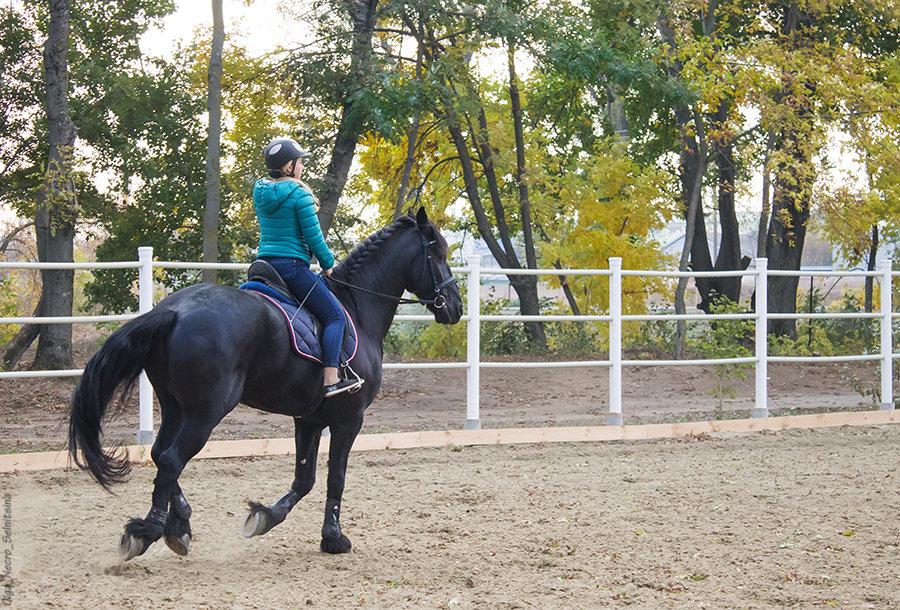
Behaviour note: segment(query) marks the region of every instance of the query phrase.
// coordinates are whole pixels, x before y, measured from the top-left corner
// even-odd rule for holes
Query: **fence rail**
[[[467,369],[467,397],[465,429],[480,429],[480,368],[539,368],[604,367],[609,369],[609,411],[604,422],[609,425],[623,425],[622,392],[622,370],[624,366],[660,366],[753,364],[755,368],[755,404],[750,413],[751,417],[769,416],[767,363],[856,362],[878,361],[880,365],[882,409],[893,409],[893,360],[900,358],[893,350],[892,322],[900,316],[892,310],[892,280],[900,274],[891,270],[891,259],[881,259],[877,271],[797,271],[769,270],[766,258],[756,258],[754,267],[745,271],[697,272],[646,270],[622,270],[622,258],[609,258],[609,269],[512,269],[480,268],[480,257],[472,256],[467,267],[453,267],[454,273],[468,274],[468,310],[461,320],[467,323],[467,356],[465,362],[413,363],[385,363],[384,369]],[[609,324],[609,358],[605,360],[559,362],[481,362],[480,324],[505,321],[524,322],[604,322]],[[622,325],[624,321],[673,321],[706,320],[746,320],[754,322],[754,356],[733,358],[678,360],[629,360],[622,357]],[[610,283],[608,315],[504,315],[480,313],[482,277],[495,275],[574,276],[607,276]],[[693,277],[752,277],[755,285],[757,311],[749,314],[656,314],[626,315],[622,313],[622,278],[627,276],[676,278]],[[771,276],[872,277],[880,280],[879,311],[874,313],[768,313],[767,279]],[[880,321],[879,353],[832,357],[825,356],[807,357],[773,356],[768,354],[768,320],[868,319]],[[152,248],[140,247],[137,261],[106,263],[0,263],[0,269],[138,269],[139,310],[137,314],[60,317],[0,317],[0,324],[22,324],[91,323],[129,320],[151,309],[154,291],[153,268],[246,270],[250,265],[238,263],[153,262]],[[139,444],[147,444],[153,441],[152,387],[142,372],[139,387],[140,418],[137,439]],[[84,371],[78,370],[0,372],[0,378],[57,377],[78,376]],[[394,319],[400,321],[427,321],[433,319],[427,315],[398,314]]]

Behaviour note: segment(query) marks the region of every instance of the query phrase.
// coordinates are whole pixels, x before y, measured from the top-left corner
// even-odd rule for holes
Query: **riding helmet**
[[[275,177],[280,177],[281,174],[280,169],[289,162],[295,159],[307,157],[311,154],[306,151],[294,140],[288,137],[279,137],[272,140],[267,146],[264,154],[266,167],[269,171],[269,174]],[[279,173],[275,176],[273,172]]]

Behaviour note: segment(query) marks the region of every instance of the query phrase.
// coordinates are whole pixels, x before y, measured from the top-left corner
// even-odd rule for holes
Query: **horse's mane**
[[[389,240],[400,230],[416,226],[416,220],[410,216],[401,216],[389,225],[377,231],[355,247],[347,256],[342,263],[335,268],[335,273],[342,281],[351,282],[366,261],[379,252],[385,243]]]

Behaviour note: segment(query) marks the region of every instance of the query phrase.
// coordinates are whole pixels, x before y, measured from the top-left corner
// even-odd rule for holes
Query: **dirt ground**
[[[605,367],[561,369],[543,368],[482,368],[480,389],[481,425],[485,428],[602,425],[608,412],[609,372]],[[654,367],[627,366],[623,375],[623,413],[626,424],[692,421],[748,417],[754,405],[754,381],[752,368],[744,370],[745,378],[725,379],[722,383],[726,392],[720,408],[715,392],[720,381],[715,366]],[[466,373],[464,369],[386,370],[380,394],[367,412],[363,433],[447,429],[461,429],[466,421]],[[810,365],[778,364],[769,365],[769,410],[774,416],[816,411],[856,410],[878,408],[868,393],[879,387],[877,363],[827,364]],[[0,379],[0,452],[59,450],[66,447],[68,401],[76,379]],[[293,437],[292,419],[239,406],[214,431],[212,439]],[[134,444],[139,423],[136,397],[120,417],[104,425],[107,442]]]
[[[900,471],[900,425],[688,438],[668,441],[492,446],[362,452],[352,455],[342,513],[344,530],[355,546],[349,555],[327,556],[318,550],[324,495],[322,480],[284,523],[262,537],[246,540],[240,534],[247,498],[272,502],[288,488],[293,470],[292,458],[193,461],[181,479],[194,510],[192,548],[187,558],[178,557],[160,543],[126,565],[117,561],[116,544],[126,519],[146,512],[154,469],[140,466],[115,496],[106,493],[81,472],[64,470],[0,476],[4,513],[3,549],[12,578],[2,580],[2,592],[15,608],[528,608],[868,608],[900,607]]]
[[[341,521],[355,548],[349,555],[327,556],[318,550],[324,495],[325,456],[321,457],[319,483],[281,526],[264,536],[246,541],[240,534],[247,498],[271,503],[290,487],[292,458],[191,461],[180,481],[194,509],[192,549],[187,559],[176,556],[161,543],[125,565],[116,558],[117,540],[128,517],[145,515],[155,469],[140,466],[115,496],[106,493],[83,473],[63,470],[0,476],[3,522],[0,600],[17,608],[416,608],[770,608],[781,607],[900,608],[900,472],[900,425],[697,437],[672,441],[591,443],[360,452],[351,456]],[[481,381],[482,427],[597,425],[607,412],[607,369],[485,369]],[[753,404],[753,377],[733,382],[736,397],[717,406],[715,368],[627,367],[623,387],[626,424],[745,417]],[[411,371],[387,371],[379,399],[371,406],[363,432],[461,428],[465,420],[465,371]],[[0,380],[0,452],[58,449],[65,445],[67,401],[75,380]],[[878,386],[874,365],[771,365],[770,408],[774,414],[873,408],[865,389]],[[291,420],[240,406],[216,431],[215,439],[291,436]],[[133,443],[138,413],[135,406],[106,427],[109,439]]]

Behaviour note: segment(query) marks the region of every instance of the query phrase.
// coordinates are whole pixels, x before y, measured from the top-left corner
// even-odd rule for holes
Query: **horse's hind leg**
[[[172,486],[169,502],[169,507],[163,534],[167,546],[175,553],[182,556],[187,555],[192,535],[189,521],[192,510],[185,497],[179,484],[175,482]],[[165,392],[157,391],[157,395],[160,401],[162,414],[162,420],[156,441],[150,456],[159,468],[159,458],[172,444],[184,421],[182,408],[174,398]]]
[[[145,519],[132,519],[125,527],[119,550],[122,559],[127,560],[144,553],[150,545],[164,535],[168,545],[177,553],[186,555],[190,539],[189,519],[191,510],[184,497],[177,481],[187,462],[202,449],[218,420],[183,419],[173,418],[169,426],[161,425],[160,435],[152,453],[158,469],[152,496],[152,506]],[[170,502],[173,508],[169,512]],[[173,434],[172,429],[178,430]]]
[[[311,490],[315,482],[316,460],[323,426],[310,423],[295,417],[295,439],[296,453],[295,476],[291,489],[272,505],[266,506],[256,502],[249,501],[250,511],[245,521],[242,532],[244,537],[248,538],[266,533],[284,520],[293,507]]]
[[[192,537],[190,525],[190,518],[192,511],[178,483],[175,483],[172,495],[170,499],[170,508],[164,530],[164,537],[166,545],[175,553],[182,556],[187,555]]]
[[[119,552],[122,559],[126,561],[144,553],[152,543],[159,539],[168,527],[169,521],[167,513],[169,503],[167,499],[164,506],[154,502],[153,506],[145,519],[131,519],[126,526],[119,545]],[[151,450],[151,457],[158,468],[161,454],[170,447],[183,423],[183,411],[176,401],[158,390],[157,394],[160,400],[162,420],[155,441]]]

